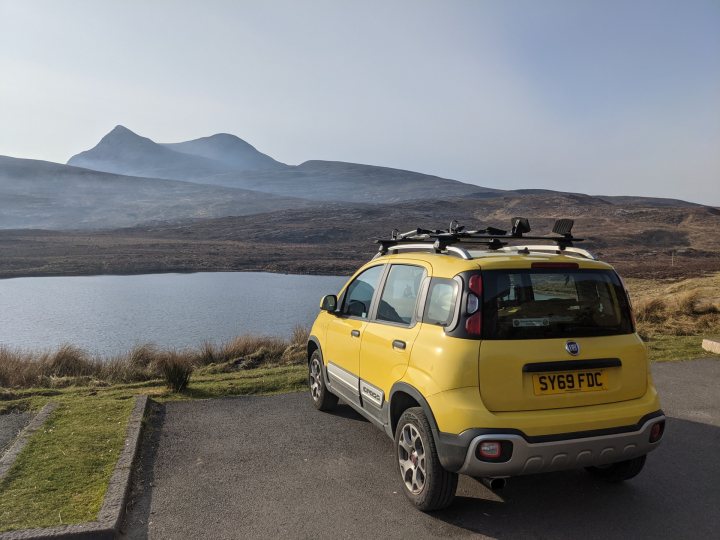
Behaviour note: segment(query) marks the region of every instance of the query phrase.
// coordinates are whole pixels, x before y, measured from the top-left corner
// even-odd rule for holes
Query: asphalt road
[[[334,414],[315,412],[306,394],[171,403],[156,411],[152,430],[148,430],[134,488],[134,500],[124,527],[129,538],[418,538],[484,536],[498,538],[715,538],[720,527],[720,360],[698,360],[690,362],[654,365],[653,371],[669,421],[663,445],[651,454],[640,477],[620,485],[602,483],[581,470],[509,479],[507,487],[496,495],[471,478],[461,477],[457,498],[451,509],[431,514],[419,513],[408,503],[399,488],[391,440],[343,404]]]

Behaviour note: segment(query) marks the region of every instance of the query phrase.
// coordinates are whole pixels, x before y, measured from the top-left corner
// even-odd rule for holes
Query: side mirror
[[[335,312],[337,309],[337,297],[334,295],[327,295],[322,298],[320,305],[320,309],[326,311],[331,312]]]

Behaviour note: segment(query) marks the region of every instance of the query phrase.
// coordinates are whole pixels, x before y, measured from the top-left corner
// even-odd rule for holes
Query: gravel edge
[[[12,444],[5,453],[0,460],[0,482],[5,477],[20,454],[27,444],[34,433],[43,426],[49,416],[57,408],[57,403],[48,402],[40,411],[17,436]]]

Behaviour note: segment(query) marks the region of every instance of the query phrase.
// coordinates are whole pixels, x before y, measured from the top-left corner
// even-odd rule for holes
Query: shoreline
[[[293,265],[289,260],[287,265],[279,264],[253,264],[195,266],[155,269],[151,268],[98,270],[94,265],[89,265],[85,268],[76,270],[34,270],[20,269],[14,272],[3,270],[0,261],[0,280],[8,280],[20,278],[58,277],[132,276],[155,275],[178,275],[208,273],[265,273],[269,274],[326,277],[349,277],[362,265],[372,258],[352,260],[346,259],[337,259],[330,269],[326,267],[313,268],[303,264]],[[608,261],[623,278],[676,281],[692,277],[700,277],[712,275],[720,271],[720,262],[694,261],[693,265],[671,267],[663,265],[642,265],[634,261],[613,261]]]
[[[326,277],[350,277],[351,274],[332,274],[312,272],[291,272],[272,269],[262,270],[258,269],[218,270],[203,269],[201,270],[170,270],[123,272],[87,273],[82,272],[74,273],[34,273],[15,275],[6,275],[0,272],[0,280],[7,280],[27,278],[86,277],[127,277],[157,275],[185,275],[214,273],[246,273],[286,275],[301,276]]]

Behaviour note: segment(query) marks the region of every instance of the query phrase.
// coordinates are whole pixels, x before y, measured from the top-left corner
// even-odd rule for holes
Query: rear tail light
[[[469,293],[467,300],[467,313],[472,314],[479,310],[479,299],[475,294]]]
[[[466,330],[469,334],[474,335],[481,335],[482,327],[482,312],[478,312],[467,318],[465,325]]]
[[[469,292],[467,296],[467,302],[466,309],[469,316],[466,320],[465,325],[466,330],[469,334],[478,336],[481,335],[482,325],[482,316],[480,309],[483,287],[481,274],[475,274],[470,276],[468,284]]]
[[[479,457],[486,459],[495,459],[499,458],[502,452],[502,446],[500,442],[496,441],[482,441],[478,447],[478,453]]]
[[[513,451],[513,446],[512,442],[507,440],[495,441],[481,441],[477,446],[475,452],[477,458],[482,461],[491,462],[506,462],[511,458]]]
[[[482,278],[480,274],[475,274],[470,277],[469,282],[469,289],[479,297],[482,295],[482,289],[483,291],[482,282]]]
[[[664,432],[665,421],[661,421],[656,423],[651,427],[649,439],[649,443],[654,443],[660,440]]]

